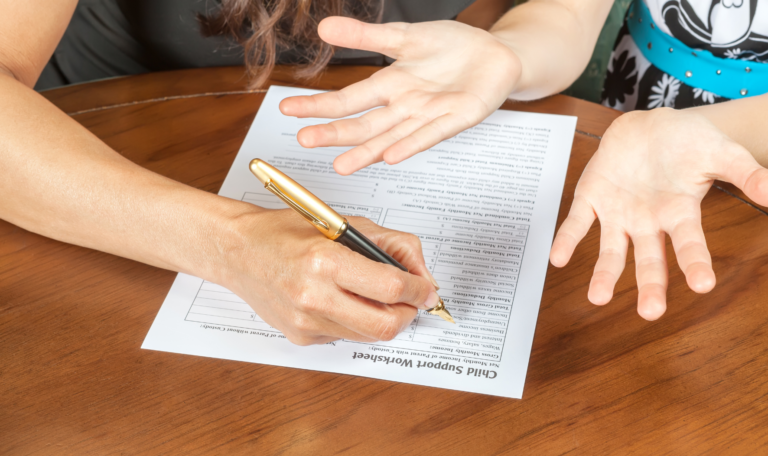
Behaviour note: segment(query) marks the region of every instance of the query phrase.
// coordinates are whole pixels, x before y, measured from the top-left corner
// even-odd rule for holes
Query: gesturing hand
[[[747,150],[727,137],[703,116],[692,112],[659,109],[651,111],[624,114],[613,123],[605,134],[597,151],[588,164],[577,185],[573,204],[554,241],[550,258],[553,265],[561,267],[567,264],[576,246],[586,234],[596,217],[600,219],[601,231],[600,253],[590,285],[588,297],[593,304],[604,305],[611,300],[614,287],[625,266],[629,238],[634,243],[636,276],[639,291],[638,312],[646,320],[655,320],[665,312],[668,274],[665,250],[665,232],[670,235],[680,268],[684,273],[690,288],[699,293],[707,293],[715,286],[715,277],[701,224],[700,203],[715,179],[733,183],[759,204],[768,206],[768,171],[760,166]]]
[[[340,146],[357,146],[336,158],[334,168],[339,174],[346,175],[383,160],[390,164],[398,163],[480,122],[500,106],[513,89],[520,73],[520,62],[513,52],[488,32],[453,21],[444,21],[409,24],[404,23],[368,24],[348,18],[332,17],[321,21],[318,31],[322,39],[333,45],[382,53],[397,60],[392,65],[379,71],[369,78],[338,91],[309,96],[287,98],[279,107],[285,115],[300,117],[342,118],[381,106],[358,118],[339,120],[328,124],[306,127],[299,132],[298,140],[303,147]]]

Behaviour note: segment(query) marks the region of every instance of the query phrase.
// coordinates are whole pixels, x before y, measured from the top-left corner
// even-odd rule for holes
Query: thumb
[[[332,16],[322,20],[318,26],[319,37],[329,44],[341,47],[375,52],[380,53],[397,60],[398,55],[406,34],[407,24],[403,23],[371,24],[365,23],[355,19],[337,16]]]
[[[743,186],[740,187],[745,194],[756,203],[764,206],[768,206],[768,169],[766,169],[761,167],[761,168],[754,170],[746,180]]]
[[[718,177],[722,180],[732,183],[743,191],[745,195],[758,204],[764,206],[768,206],[768,169],[763,168],[747,150],[747,149],[734,142],[729,144],[733,158],[727,166],[723,167],[723,171]]]

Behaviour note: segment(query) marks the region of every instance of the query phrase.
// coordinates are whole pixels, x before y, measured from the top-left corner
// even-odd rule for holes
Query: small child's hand
[[[665,232],[670,235],[679,265],[686,277],[689,287],[697,293],[706,293],[714,288],[716,280],[701,224],[700,203],[716,178],[736,185],[758,204],[768,205],[768,170],[761,167],[745,148],[731,140],[704,117],[693,112],[668,109],[657,109],[652,111],[628,113],[617,119],[607,130],[597,151],[588,164],[576,188],[574,201],[568,216],[561,226],[554,241],[550,257],[551,263],[559,268],[567,264],[576,246],[586,234],[596,217],[601,221],[600,253],[589,288],[588,300],[597,305],[604,305],[612,299],[614,287],[625,266],[628,242],[631,238],[635,251],[636,277],[639,291],[638,313],[647,320],[656,320],[665,312],[668,272],[665,251]]]

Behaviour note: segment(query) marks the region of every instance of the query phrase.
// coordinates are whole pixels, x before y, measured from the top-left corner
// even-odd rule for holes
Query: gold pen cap
[[[252,173],[264,184],[265,188],[277,196],[293,209],[301,215],[329,239],[335,240],[345,232],[348,226],[347,220],[314,195],[285,174],[261,159],[255,159],[250,162],[249,167]]]

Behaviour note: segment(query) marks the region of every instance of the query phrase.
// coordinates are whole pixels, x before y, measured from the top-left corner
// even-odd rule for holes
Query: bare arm
[[[142,169],[112,150],[84,128],[31,89],[62,36],[77,3],[71,0],[42,0],[30,1],[0,0],[0,96],[3,100],[0,110],[0,167],[3,171],[0,181],[0,217],[31,231],[60,240],[112,253],[165,268],[202,274],[214,280],[213,264],[208,272],[195,265],[206,264],[197,256],[213,253],[207,250],[217,248],[202,241],[215,224],[224,225],[224,219],[250,209],[227,203],[212,195],[196,190]],[[180,226],[188,226],[181,236],[172,235]],[[190,245],[199,245],[202,249],[183,248]]]
[[[733,100],[722,103],[691,108],[690,111],[699,113],[704,116],[730,138],[747,149],[763,167],[768,167],[768,132],[765,128],[765,117],[768,112],[768,94],[737,100]]]
[[[227,225],[224,221],[248,210],[248,206],[239,207],[215,196],[186,186],[143,169],[116,153],[88,131],[29,88],[7,75],[0,75],[0,89],[4,102],[0,114],[0,164],[3,176],[0,180],[0,217],[26,229],[58,240],[104,251],[165,268],[199,274],[215,280],[215,264],[207,264],[212,269],[204,272],[198,265],[206,264],[200,256],[213,255],[215,246],[205,240],[217,224],[219,232]]]
[[[322,343],[339,338],[362,340],[391,339],[412,320],[417,308],[427,309],[438,302],[416,237],[355,220],[374,241],[397,256],[414,274],[409,274],[391,266],[374,263],[336,243],[327,241],[294,214],[267,210],[200,191],[151,172],[128,161],[31,89],[66,27],[76,2],[57,0],[0,0],[0,217],[23,228],[59,240],[107,252],[171,270],[187,272],[228,287],[248,302],[266,322],[283,331],[290,341],[300,344]],[[258,258],[284,258],[278,266]]]
[[[524,100],[534,99],[560,92],[569,86],[582,72],[589,61],[599,34],[611,8],[614,0],[532,0],[512,9],[491,28],[490,32],[511,48],[520,59],[522,72],[510,98]]]

